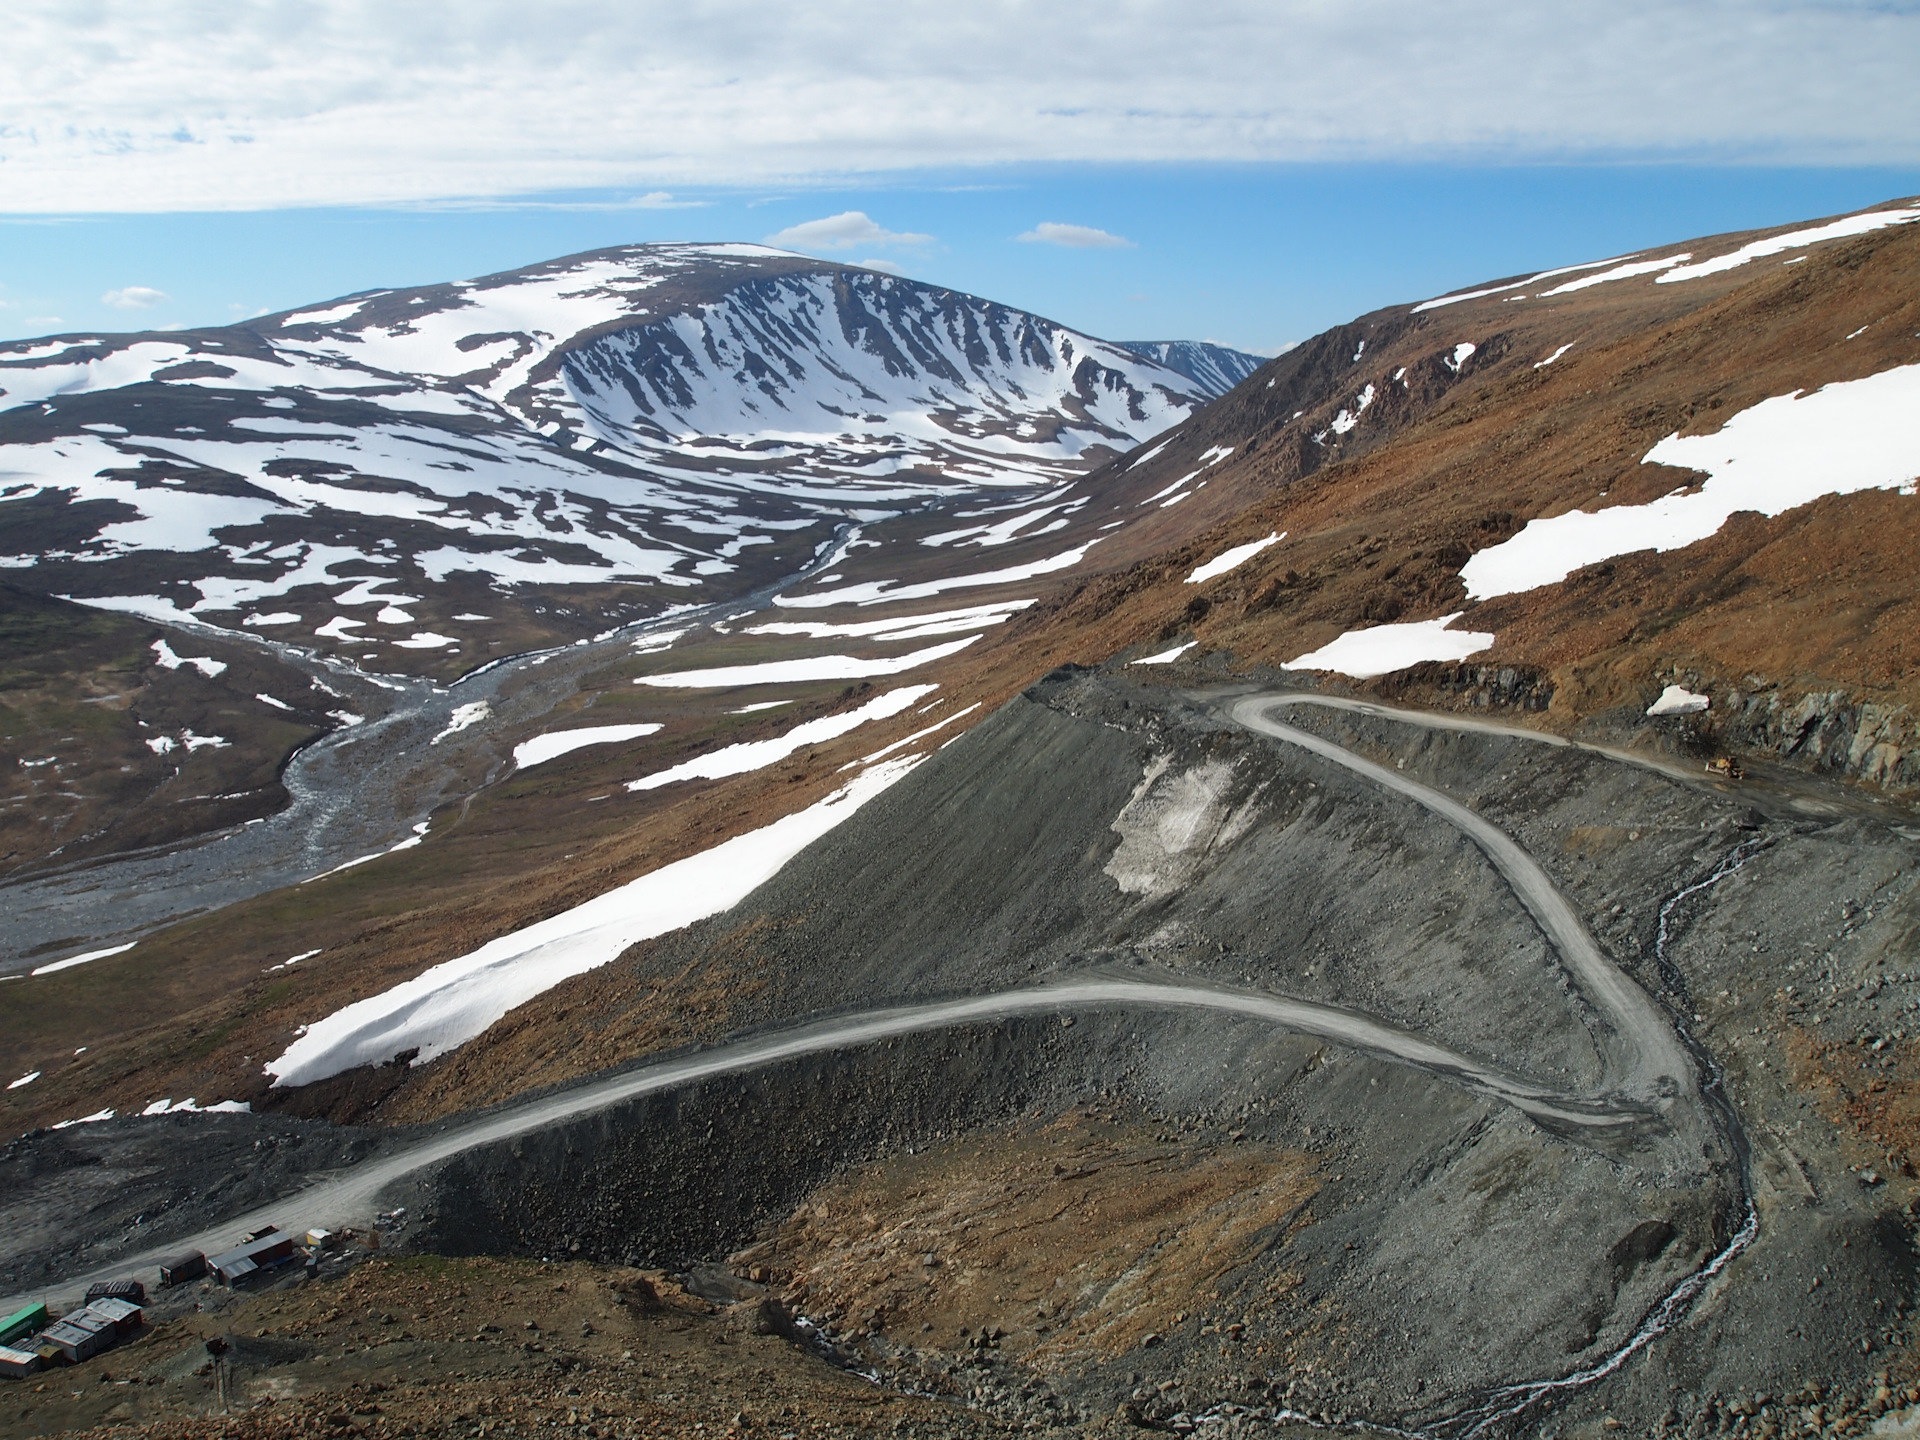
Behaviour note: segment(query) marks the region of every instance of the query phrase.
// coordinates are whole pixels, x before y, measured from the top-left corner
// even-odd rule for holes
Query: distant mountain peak
[[[1205,341],[1121,341],[1122,348],[1167,367],[1200,385],[1214,398],[1226,393],[1250,376],[1270,358]]]

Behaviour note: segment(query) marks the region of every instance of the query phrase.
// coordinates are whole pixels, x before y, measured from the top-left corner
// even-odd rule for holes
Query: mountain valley
[[[1106,343],[974,297],[752,246],[624,247],[457,285],[362,295],[220,331],[60,339],[0,348],[7,803],[0,1043],[9,1131],[3,1290],[28,1299],[269,1224],[383,1230],[379,1251],[246,1298],[190,1286],[155,1304],[149,1336],[90,1365],[107,1383],[30,1392],[15,1428],[190,1425],[217,1402],[188,1359],[218,1321],[239,1345],[237,1434],[291,1434],[381,1387],[363,1434],[473,1425],[530,1429],[909,1434],[1827,1435],[1915,1422],[1920,1114],[1920,623],[1920,201],[1674,245],[1377,310],[1268,360],[1173,342]],[[418,1305],[408,1332],[339,1329],[340,1311]]]

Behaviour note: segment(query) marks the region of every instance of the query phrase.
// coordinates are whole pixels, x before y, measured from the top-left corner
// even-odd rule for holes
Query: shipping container
[[[44,1303],[35,1303],[22,1308],[0,1322],[0,1345],[11,1345],[28,1337],[45,1327],[49,1319],[49,1313]]]
[[[203,1277],[207,1272],[207,1261],[203,1252],[191,1251],[177,1255],[161,1263],[159,1270],[161,1284],[167,1286],[182,1284]]]
[[[33,1351],[14,1348],[0,1344],[0,1377],[19,1378],[35,1373],[43,1367],[40,1356]]]

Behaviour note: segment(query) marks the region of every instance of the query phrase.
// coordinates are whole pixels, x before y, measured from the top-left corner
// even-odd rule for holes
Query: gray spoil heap
[[[1302,706],[1264,712],[1314,743],[1248,729],[1245,692],[1177,694],[1071,669],[1049,676],[817,843],[730,913],[632,950],[617,963],[652,978],[693,976],[752,941],[754,1030],[698,1053],[718,1065],[806,1022],[820,1035],[884,1009],[928,1015],[957,997],[1055,997],[803,1051],[641,1094],[628,1072],[495,1112],[492,1135],[385,1191],[420,1218],[410,1243],[448,1251],[564,1254],[690,1269],[766,1237],[823,1181],[958,1135],[993,1134],[1097,1096],[1103,1112],[1216,1144],[1286,1148],[1311,1162],[1311,1197],[1208,1275],[1204,1302],[1147,1343],[1030,1363],[1016,1346],[971,1360],[966,1397],[1014,1415],[1115,1413],[1155,1426],[1236,1406],[1269,1418],[1386,1424],[1437,1437],[1590,1429],[1609,1416],[1637,1435],[1779,1409],[1814,1378],[1828,1395],[1873,1395],[1916,1280],[1907,1180],[1882,1174],[1785,1071],[1788,1040],[1891,1036],[1908,998],[1887,958],[1911,944],[1915,841],[1883,822],[1762,786],[1725,787],[1662,762],[1393,716]],[[822,1338],[842,1360],[952,1387],[957,1373],[877,1323]]]

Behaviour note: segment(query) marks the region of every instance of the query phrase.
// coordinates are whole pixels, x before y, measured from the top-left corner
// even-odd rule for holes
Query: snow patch
[[[1675,269],[1660,277],[1656,283],[1674,283],[1723,272],[1754,260],[1828,240],[1853,237],[1891,226],[1908,224],[1920,219],[1920,206],[1849,216],[1825,225],[1786,233],[1751,242],[1728,254]]]
[[[429,743],[436,745],[444,738],[459,733],[488,718],[491,714],[490,704],[485,701],[477,701],[456,706],[451,712],[447,726],[432,738]]]
[[[764,740],[729,745],[648,776],[626,783],[630,792],[649,790],[686,780],[723,778],[765,768],[808,746],[828,742],[868,722],[895,716],[938,688],[935,684],[904,687],[884,694],[851,711],[804,722],[784,734]]]
[[[1250,558],[1285,538],[1285,532],[1275,531],[1267,537],[1228,549],[1213,559],[1197,567],[1186,579],[1185,583],[1196,584],[1203,583],[1231,571]]]
[[[182,657],[175,653],[165,639],[153,641],[152,648],[156,657],[156,662],[161,668],[174,671],[186,666],[196,669],[206,678],[215,678],[229,667],[226,663],[207,657]]]
[[[1679,685],[1667,685],[1661,694],[1645,712],[1646,716],[1653,717],[1702,712],[1709,708],[1711,702],[1708,696],[1690,691]]]
[[[1190,641],[1167,650],[1131,661],[1130,665],[1155,665],[1172,663],[1187,651],[1195,647],[1198,641]]]
[[[622,742],[655,733],[664,727],[659,723],[635,723],[629,724],[579,728],[560,732],[550,732],[522,742],[514,747],[513,758],[518,769],[527,769],[584,747]]]
[[[791,858],[910,772],[918,760],[909,758],[872,767],[815,805],[671,864],[554,917],[499,938],[382,993],[346,1007],[313,1024],[264,1070],[277,1086],[305,1084],[418,1047],[418,1063],[425,1063],[477,1036],[512,1009],[566,979],[612,961],[632,945],[729,909],[777,873]]]
[[[104,958],[124,953],[135,947],[138,941],[83,953],[38,967],[29,972],[31,976],[41,976],[81,965]]]
[[[661,688],[719,688],[774,683],[797,683],[802,681],[857,679],[896,674],[957,653],[981,637],[972,634],[960,640],[923,648],[898,657],[867,659],[845,655],[830,655],[791,660],[737,665],[638,677],[632,683]]]
[[[1668,436],[1648,452],[1643,461],[1706,473],[1710,477],[1693,492],[1677,491],[1643,505],[1624,505],[1531,521],[1509,540],[1476,553],[1460,571],[1471,598],[1482,599],[1554,584],[1581,567],[1635,551],[1680,549],[1715,534],[1737,510],[1776,516],[1825,495],[1900,488],[1920,477],[1920,365],[1898,367],[1858,380],[1832,383],[1816,391],[1769,398],[1735,415],[1714,435]]]
[[[955,576],[915,584],[899,585],[893,581],[880,581],[846,586],[838,590],[803,596],[775,595],[773,604],[782,608],[819,608],[846,603],[865,605],[930,597],[948,590],[1014,583],[1068,568],[1080,562],[1101,537],[1097,537],[1073,549],[1038,561],[994,571]]]
[[[1497,637],[1491,633],[1451,630],[1447,628],[1463,611],[1432,620],[1383,625],[1345,632],[1327,645],[1287,662],[1285,668],[1329,671],[1357,678],[1368,678],[1396,671],[1424,661],[1458,661],[1491,647]]]

